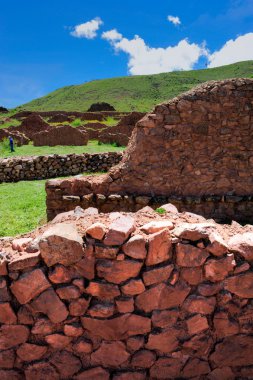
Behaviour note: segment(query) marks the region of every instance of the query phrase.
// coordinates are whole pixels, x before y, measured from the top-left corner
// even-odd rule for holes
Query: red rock
[[[196,315],[190,318],[186,321],[189,334],[191,335],[198,334],[203,331],[209,328],[208,322],[206,316]]]
[[[16,346],[27,341],[29,334],[29,330],[27,327],[20,325],[2,325],[0,328],[0,350],[6,350],[8,349]]]
[[[124,284],[121,288],[122,293],[126,295],[132,296],[140,294],[144,292],[145,291],[145,287],[141,279],[131,279],[133,280],[129,280],[125,285]]]
[[[222,284],[218,283],[214,284],[200,284],[198,287],[198,291],[202,296],[206,296],[206,297],[215,295],[216,294],[222,289]]]
[[[33,317],[30,310],[25,306],[21,306],[18,311],[17,315],[18,319],[18,323],[21,324],[33,325],[34,321]]]
[[[33,301],[31,305],[32,309],[36,312],[43,313],[48,316],[48,317],[53,323],[57,323],[61,322],[67,318],[68,314],[66,307],[63,302],[62,302],[54,291],[53,289],[48,289],[39,296]]]
[[[33,239],[31,238],[17,238],[19,239],[14,239],[12,242],[12,249],[14,250],[18,250],[16,251],[22,252],[25,248]]]
[[[41,359],[45,354],[47,351],[47,347],[45,346],[41,346],[33,344],[27,343],[23,343],[17,350],[17,354],[20,359],[24,361],[33,361]]]
[[[135,353],[132,357],[131,362],[131,366],[134,368],[142,368],[140,369],[150,368],[154,363],[156,359],[156,357],[155,353],[148,350],[143,349]]]
[[[189,297],[188,297],[184,303],[183,308],[189,312],[195,314],[193,313],[203,314],[205,315],[212,314],[215,308],[216,304],[216,298],[214,297],[210,297],[206,298],[202,296],[197,296],[193,295]]]
[[[71,316],[81,316],[85,313],[89,306],[90,300],[91,299],[80,298],[79,299],[72,301],[69,306],[69,311]]]
[[[71,277],[70,273],[68,269],[62,265],[56,265],[53,269],[49,271],[49,275],[48,276],[50,281],[54,283],[55,284],[67,283],[71,281]]]
[[[251,232],[246,232],[246,233],[234,235],[228,242],[228,244],[229,250],[235,253],[238,253],[245,258],[245,260],[249,261],[253,261],[253,233]]]
[[[160,207],[161,208],[165,210],[165,211],[170,213],[177,214],[178,212],[178,211],[177,207],[170,203],[166,204],[165,204]]]
[[[203,223],[182,223],[179,227],[175,228],[173,232],[175,236],[179,237],[179,238],[188,240],[193,241],[197,241],[201,239],[205,239],[209,237],[209,236],[213,231],[215,227],[215,225],[211,223],[205,222]]]
[[[190,288],[184,284],[178,284],[174,287],[168,286],[164,284],[159,284],[147,290],[143,293],[137,296],[135,302],[137,308],[142,310],[146,312],[150,312],[156,309],[162,310],[175,307],[182,305],[185,299],[190,292]]]
[[[82,365],[80,360],[75,356],[71,353],[67,351],[60,351],[62,352],[57,352],[53,354],[53,355],[50,359],[50,361],[57,370],[59,373],[61,378],[66,379],[70,379],[81,369]]]
[[[55,327],[51,321],[45,318],[40,318],[39,320],[38,318],[34,325],[31,332],[35,335],[46,335],[50,334],[54,331],[54,327]]]
[[[149,269],[149,270],[143,272],[143,281],[144,279],[145,286],[148,286],[168,280],[174,268],[173,264],[169,264],[171,265],[166,265],[161,267]]]
[[[198,248],[188,244],[182,244],[178,243],[176,247],[176,260],[178,265],[184,267],[198,267],[202,265],[206,260],[209,255],[209,254],[206,250]]]
[[[0,368],[0,376],[1,380],[23,380],[23,376],[18,372],[14,370],[1,370]]]
[[[178,281],[179,279],[179,273],[178,271],[174,271],[172,274],[171,279],[169,279],[169,283],[174,286]]]
[[[172,243],[171,236],[169,230],[165,229],[161,231],[160,231],[149,236],[149,245],[148,252],[146,260],[146,265],[149,266],[158,264],[168,260],[171,256],[171,249]]]
[[[224,367],[220,368],[217,368],[210,372],[207,378],[209,380],[234,380],[235,378],[235,376],[232,371],[230,367]]]
[[[131,278],[138,276],[142,266],[142,263],[136,261],[130,260],[118,261],[102,260],[97,263],[97,272],[99,277],[103,278],[109,282],[113,283],[118,284]]]
[[[102,283],[91,281],[86,289],[86,292],[94,297],[101,298],[99,299],[111,300],[120,295],[120,292],[118,287],[119,286],[106,283]]]
[[[50,363],[46,362],[40,362],[28,366],[28,367],[25,371],[25,379],[28,380],[43,380],[47,379],[54,380],[60,380],[60,377],[57,371]]]
[[[128,351],[133,352],[140,350],[144,345],[145,341],[144,337],[142,336],[134,336],[129,338],[128,338],[126,342],[127,347]]]
[[[85,280],[82,278],[76,278],[78,279],[74,279],[72,283],[75,286],[79,289],[81,293],[85,293]]]
[[[114,305],[115,304],[107,303],[96,303],[96,304],[90,307],[87,313],[91,316],[97,318],[107,318],[113,315],[115,310]]]
[[[20,277],[17,281],[13,282],[11,286],[11,290],[17,299],[21,304],[26,304],[51,286],[41,269],[36,269],[32,271],[27,273],[26,273]]]
[[[220,367],[229,366],[234,367],[245,366],[249,366],[253,364],[253,358],[252,354],[253,346],[253,337],[244,335],[234,335],[225,338],[221,343],[216,344],[214,352],[210,355],[211,362],[213,362],[215,366]]]
[[[17,318],[10,304],[11,303],[6,302],[4,303],[0,303],[0,323],[5,324],[16,324],[17,322]]]
[[[15,357],[15,351],[11,349],[9,350],[1,351],[0,354],[0,368],[7,369],[11,369],[14,367]]]
[[[52,266],[56,264],[62,264],[68,266],[74,264],[81,259],[84,253],[83,248],[83,241],[81,237],[80,237],[74,224],[59,223],[54,225],[44,232],[40,240],[39,244],[41,255],[48,267]]]
[[[71,300],[76,299],[80,297],[80,292],[78,288],[72,285],[68,286],[65,286],[57,289],[56,292],[61,299],[66,300]]]
[[[245,262],[239,266],[237,266],[234,270],[234,274],[239,274],[248,270],[250,267],[249,263]]]
[[[109,380],[110,376],[110,373],[101,367],[97,367],[95,368],[89,369],[84,371],[76,376],[76,380]]]
[[[65,325],[64,326],[64,334],[67,336],[74,337],[78,337],[82,335],[83,335],[83,328],[79,325],[75,325],[67,324]]]
[[[195,267],[191,268],[191,267],[189,268],[182,268],[181,273],[181,275],[182,279],[189,283],[191,285],[197,285],[203,281],[203,272],[202,267]]]
[[[239,326],[237,322],[229,318],[228,314],[224,312],[218,312],[214,315],[213,322],[216,336],[220,339],[230,335],[235,335],[239,333]]]
[[[145,259],[147,254],[146,246],[146,242],[145,238],[141,235],[134,235],[136,236],[132,236],[122,247],[123,252],[128,256],[133,258],[134,259]]]
[[[8,264],[8,269],[11,271],[16,271],[26,269],[26,268],[33,267],[38,264],[38,263],[40,259],[40,252],[35,252],[37,253],[22,253],[22,255],[20,256],[14,256]]]
[[[108,231],[104,240],[104,244],[109,245],[121,245],[127,240],[130,235],[135,229],[135,222],[133,218],[129,216],[120,215],[120,216],[113,221],[109,227],[109,231]]]
[[[171,379],[180,378],[181,369],[183,365],[183,363],[177,358],[169,357],[171,358],[159,358],[151,368],[150,371],[150,379],[155,380],[166,380]]]
[[[134,372],[130,371],[132,372],[127,372],[115,374],[113,377],[113,380],[146,380],[146,376],[145,373],[141,372]]]
[[[62,349],[69,345],[72,339],[71,337],[59,334],[53,334],[51,335],[47,335],[45,338],[46,341],[52,348],[57,349]]]
[[[90,280],[94,279],[95,275],[95,258],[93,257],[85,257],[77,263],[76,263],[74,267],[79,275],[80,275],[89,280]]]
[[[126,349],[125,345],[121,342],[118,341],[114,342],[102,342],[102,343],[98,350],[92,353],[91,356],[91,361],[92,365],[101,365],[104,367],[117,367],[127,361],[130,355],[126,350]]]
[[[7,259],[5,258],[1,258],[1,255],[0,258],[0,276],[3,276],[8,275],[7,264]]]
[[[95,248],[95,258],[98,259],[116,259],[118,254],[119,248],[112,247],[108,246],[100,245],[96,245]]]
[[[178,330],[172,328],[168,328],[160,333],[150,333],[149,336],[147,344],[145,346],[147,349],[160,351],[158,352],[162,354],[167,354],[174,351],[178,348],[179,344],[178,340],[179,332]]]
[[[212,233],[209,235],[209,239],[210,243],[207,247],[207,250],[213,254],[215,256],[223,256],[228,250],[228,246],[226,243],[218,233]]]
[[[116,299],[116,305],[119,313],[129,313],[134,311],[134,302],[133,298],[129,297],[121,297],[123,298]]]
[[[204,361],[197,358],[193,358],[188,361],[183,369],[182,373],[183,377],[187,378],[198,377],[205,375],[211,372],[211,370],[207,361]]]
[[[205,276],[208,280],[212,282],[216,282],[224,280],[228,275],[229,273],[233,272],[233,270],[236,265],[236,264],[233,253],[219,260],[212,260],[207,261],[204,267]]]
[[[7,286],[6,280],[2,278],[2,280],[0,277],[0,302],[6,302],[11,301],[11,297],[8,289]]]
[[[162,311],[158,310],[154,310],[152,314],[152,325],[155,327],[165,328],[168,327],[173,327],[176,323],[179,316],[179,311],[173,310],[166,310]]]
[[[253,298],[253,273],[251,272],[246,272],[245,274],[241,274],[236,276],[230,277],[225,280],[225,289],[243,298]]]
[[[172,230],[174,227],[173,223],[169,220],[159,220],[157,221],[152,221],[142,226],[140,229],[147,234],[153,234],[160,231],[166,229]]]
[[[79,339],[73,346],[74,351],[78,352],[80,354],[88,354],[92,352],[93,351],[93,347],[92,343],[87,341],[83,339]]]
[[[96,222],[86,229],[86,234],[90,235],[93,238],[98,240],[102,240],[103,239],[106,232],[106,227],[103,223],[97,222]]]
[[[106,340],[123,340],[133,335],[141,335],[150,332],[151,328],[151,320],[148,318],[133,314],[122,314],[124,315],[107,320],[102,320],[89,318],[85,317],[81,318],[83,326],[86,329],[90,332],[97,335]]]
[[[194,336],[189,340],[184,342],[183,345],[183,353],[192,357],[197,357],[201,358],[206,359],[208,358],[210,353],[213,349],[214,343],[212,337],[204,333],[203,334],[199,334]]]

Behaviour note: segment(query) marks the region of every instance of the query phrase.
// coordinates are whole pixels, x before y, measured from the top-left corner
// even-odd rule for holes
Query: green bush
[[[157,208],[155,211],[160,214],[165,214],[166,212],[167,211],[163,208]]]
[[[74,127],[78,127],[82,125],[82,122],[80,118],[76,119],[70,124]]]

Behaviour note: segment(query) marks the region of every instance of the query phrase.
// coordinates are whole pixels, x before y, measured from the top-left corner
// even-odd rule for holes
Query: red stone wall
[[[147,212],[139,216],[112,214],[106,218],[79,210],[75,221],[51,224],[29,238],[10,240],[11,248],[6,240],[1,252],[0,279],[0,378],[5,380],[64,379],[111,379],[115,380],[174,379],[248,379],[253,377],[253,351],[252,322],[253,274],[250,268],[253,257],[252,231],[225,240],[216,224],[205,222],[194,224],[178,222],[177,217],[172,214],[163,218]]]

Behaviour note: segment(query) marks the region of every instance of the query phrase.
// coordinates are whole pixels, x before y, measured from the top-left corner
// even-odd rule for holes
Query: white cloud
[[[75,26],[73,31],[70,34],[75,37],[79,38],[83,38],[92,39],[96,37],[97,36],[97,32],[100,27],[103,23],[103,21],[98,17],[87,22]]]
[[[181,21],[179,17],[177,16],[175,16],[169,15],[167,18],[169,22],[170,22],[176,26],[181,24]]]
[[[102,33],[102,38],[109,41],[114,41],[121,40],[123,36],[121,36],[123,35],[116,30],[117,29],[113,29]]]
[[[142,38],[137,35],[131,40],[123,37],[117,40],[109,40],[115,51],[122,51],[129,55],[128,67],[130,74],[134,75],[145,74],[152,74],[177,70],[190,70],[198,61],[201,56],[207,56],[207,51],[204,44],[200,45],[194,43],[190,43],[187,39],[182,40],[175,46],[169,46],[166,48],[153,48],[148,46]]]
[[[252,60],[253,58],[253,33],[248,33],[238,37],[234,40],[232,39],[226,42],[224,46],[219,50],[214,52],[213,54],[209,55],[209,67],[216,67],[228,64],[231,64],[239,61]]]

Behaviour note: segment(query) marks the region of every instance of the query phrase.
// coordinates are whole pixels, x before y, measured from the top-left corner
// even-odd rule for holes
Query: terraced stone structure
[[[173,197],[181,203],[180,209],[187,207],[193,210],[198,206],[198,213],[202,209],[205,216],[215,216],[239,219],[242,217],[248,220],[247,209],[252,216],[253,207],[251,200],[253,193],[253,183],[251,174],[253,166],[253,79],[234,79],[229,80],[208,82],[166,103],[159,105],[137,123],[122,161],[119,165],[111,169],[109,173],[100,179],[90,179],[89,185],[85,179],[82,186],[79,182],[78,194],[75,188],[75,182],[70,179],[69,186],[64,186],[68,193],[61,195],[76,195],[81,196],[90,192],[107,196],[111,194],[147,196],[151,197],[158,196]],[[232,203],[237,202],[236,207],[227,204],[224,200],[226,196],[231,197]],[[244,207],[245,196],[252,204]],[[61,191],[60,181],[55,190]]]
[[[54,222],[20,239],[6,239],[1,242],[0,285],[0,379],[5,380],[63,379],[90,380],[201,379],[215,380],[226,379],[250,379],[253,375],[253,342],[252,329],[253,307],[253,273],[251,268],[253,257],[253,227],[222,227],[200,217],[178,213],[168,205],[171,211],[161,217],[150,209],[145,209],[136,214],[122,214],[98,215],[97,210],[85,210],[78,209],[71,213],[58,215]]]

